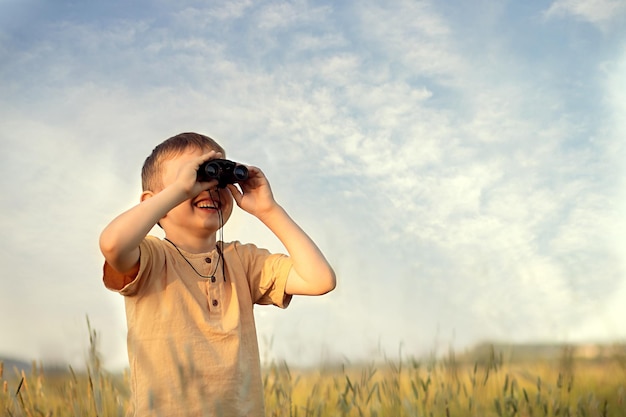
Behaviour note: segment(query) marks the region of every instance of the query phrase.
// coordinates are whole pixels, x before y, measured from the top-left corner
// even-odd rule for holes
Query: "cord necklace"
[[[215,203],[217,203],[218,211],[218,217],[220,226],[219,230],[220,234],[220,240],[216,244],[216,249],[218,253],[218,259],[215,268],[211,274],[207,276],[200,273],[198,271],[182,252],[177,245],[167,238],[164,238],[164,240],[168,241],[178,252],[181,256],[198,276],[202,277],[202,278],[214,280],[218,268],[221,260],[222,266],[222,273],[224,282],[226,281],[225,268],[225,261],[223,258],[223,252],[221,247],[220,249],[220,244],[223,245],[223,227],[224,223],[223,218],[221,207],[222,205],[221,200],[221,196],[219,192],[217,194],[217,201],[213,196],[212,190],[210,189],[208,190],[211,200]]]
[[[215,278],[215,274],[219,266],[221,259],[223,256],[222,251],[219,246],[219,244],[216,245],[216,249],[218,253],[218,258],[217,262],[213,271],[210,275],[204,275],[199,272],[182,252],[174,242],[167,238],[163,238],[168,242],[175,248],[180,255],[187,263],[197,275],[203,278],[207,279],[211,279]],[[226,281],[225,275],[223,274],[224,281]]]

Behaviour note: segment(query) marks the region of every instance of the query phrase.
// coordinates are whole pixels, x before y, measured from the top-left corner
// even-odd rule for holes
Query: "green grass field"
[[[626,416],[626,353],[622,350],[600,360],[577,360],[564,350],[561,359],[549,360],[506,361],[493,349],[490,355],[473,363],[449,355],[444,359],[420,361],[414,359],[388,360],[362,365],[329,365],[314,369],[294,369],[283,363],[272,364],[263,371],[267,417],[306,416],[473,416],[477,417],[502,416],[542,416],[619,417]],[[62,372],[43,371],[36,362],[29,372],[4,369],[0,366],[0,416],[96,416],[101,417],[124,416],[128,401],[127,375],[111,374],[101,367],[95,341],[95,332],[90,330],[91,346],[86,370],[78,373],[69,368]]]

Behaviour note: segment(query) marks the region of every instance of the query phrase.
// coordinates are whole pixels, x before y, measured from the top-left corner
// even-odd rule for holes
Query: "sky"
[[[180,132],[193,131],[212,136],[226,148],[229,159],[260,167],[268,177],[277,200],[319,245],[337,272],[338,288],[324,297],[296,297],[288,308],[256,307],[261,359],[308,365],[328,360],[351,362],[387,357],[428,355],[463,350],[483,341],[580,343],[626,341],[626,289],[626,0],[478,1],[395,0],[391,1],[242,0],[220,1],[181,0],[93,1],[0,0],[0,265],[0,356],[80,365],[84,360],[89,342],[87,320],[96,332],[105,365],[115,370],[126,366],[126,328],[123,297],[103,288],[98,236],[110,219],[139,202],[141,164],[157,143]],[[274,251],[284,251],[278,240],[255,219],[238,209],[223,230],[224,239],[255,243]]]

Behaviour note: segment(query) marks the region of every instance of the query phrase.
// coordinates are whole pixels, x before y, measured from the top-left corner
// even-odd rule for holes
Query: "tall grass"
[[[33,362],[30,373],[20,369],[6,370],[0,361],[0,380],[3,388],[0,394],[0,415],[14,417],[55,416],[70,416],[75,417],[96,416],[100,417],[125,416],[129,394],[126,375],[116,375],[109,373],[102,368],[100,355],[97,349],[97,334],[88,323],[90,345],[84,371],[77,372],[70,366],[65,369],[51,369],[46,371],[41,364]]]
[[[498,417],[529,416],[626,417],[626,352],[598,361],[584,361],[573,359],[565,350],[561,361],[540,361],[507,364],[493,349],[488,360],[470,363],[457,359],[452,353],[445,358],[420,361],[415,359],[387,360],[358,365],[343,364],[322,366],[316,369],[296,369],[283,362],[273,363],[263,371],[267,417],[392,416],[448,417],[453,416]],[[127,375],[114,375],[102,368],[97,346],[96,332],[89,328],[90,348],[84,371],[76,372],[69,367],[62,372],[51,372],[43,369],[41,364],[33,363],[31,371],[7,370],[0,363],[0,415],[14,417],[55,416],[94,417],[125,416],[129,396]]]
[[[626,416],[626,371],[622,358],[611,358],[601,363],[572,361],[566,367],[561,363],[545,363],[505,364],[494,355],[488,364],[463,364],[450,359],[422,362],[412,359],[360,366],[340,367],[315,371],[294,371],[284,364],[271,366],[266,375],[266,401],[269,416],[473,416],[479,417],[496,416],[594,416],[611,417]]]

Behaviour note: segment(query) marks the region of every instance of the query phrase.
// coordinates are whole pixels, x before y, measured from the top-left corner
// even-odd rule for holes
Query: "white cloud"
[[[258,25],[259,29],[272,31],[278,29],[285,29],[291,27],[301,26],[323,21],[332,11],[332,6],[312,6],[307,0],[297,0],[293,2],[270,2],[266,5],[262,6],[258,14]]]
[[[602,26],[609,22],[623,18],[626,13],[626,3],[622,0],[555,0],[545,12],[545,16],[549,18],[556,17],[572,16],[577,19],[589,22],[595,25]]]
[[[239,0],[237,1],[232,1],[217,5],[214,8],[210,9],[210,13],[220,19],[224,20],[242,17],[254,4],[252,0]]]
[[[341,34],[331,33],[326,33],[320,36],[314,35],[310,33],[301,33],[295,35],[291,44],[293,49],[295,50],[307,52],[308,51],[316,51],[328,49],[344,48],[349,46],[347,40]]]
[[[358,10],[360,36],[367,41],[369,48],[375,48],[372,52],[372,65],[375,69],[378,66],[388,67],[393,72],[406,77],[428,77],[433,75],[441,77],[438,81],[447,83],[453,81],[444,77],[454,75],[464,64],[455,50],[452,32],[447,22],[438,15],[430,1],[400,1],[402,2],[387,3],[383,6],[376,2]]]
[[[607,62],[604,67],[610,77],[604,97],[613,105],[612,136],[589,120],[579,120],[560,85],[551,86],[519,69],[516,52],[501,53],[488,36],[479,40],[485,51],[460,50],[454,23],[438,14],[435,3],[409,1],[387,5],[360,3],[336,10],[306,2],[221,5],[203,7],[201,3],[159,21],[116,21],[103,28],[93,24],[57,25],[45,39],[23,48],[11,47],[14,56],[1,67],[8,94],[0,98],[3,167],[20,186],[3,195],[3,228],[15,244],[3,248],[4,260],[17,275],[31,276],[38,263],[27,263],[28,243],[35,240],[43,247],[71,231],[65,246],[83,254],[86,263],[73,267],[78,278],[61,287],[58,300],[73,300],[67,286],[86,284],[91,302],[105,293],[107,307],[121,308],[114,324],[107,323],[100,301],[64,313],[77,315],[80,333],[85,309],[94,313],[93,322],[123,345],[121,299],[109,297],[99,281],[100,259],[95,246],[100,228],[113,216],[138,201],[140,163],[157,142],[181,131],[197,130],[218,138],[233,158],[260,166],[268,175],[277,197],[326,251],[340,275],[339,289],[325,300],[302,301],[286,312],[263,310],[262,336],[274,335],[276,352],[299,351],[310,356],[315,340],[302,329],[318,324],[339,353],[355,352],[353,341],[365,337],[362,352],[374,351],[380,337],[386,351],[395,351],[401,342],[430,345],[438,327],[448,336],[456,329],[462,342],[488,336],[528,338],[564,333],[603,299],[594,286],[610,292],[621,278],[613,249],[603,235],[620,221],[610,208],[615,184],[608,175],[618,164],[624,102],[623,61]],[[253,240],[278,251],[280,246],[259,223],[238,212],[227,227],[225,239]],[[50,272],[63,270],[62,261],[43,260]],[[585,83],[598,78],[585,73],[571,76]],[[62,259],[66,249],[58,246],[49,253]],[[558,70],[539,61],[540,71],[550,73]],[[37,297],[23,285],[14,290]],[[396,300],[391,307],[380,304],[380,299]],[[19,168],[35,166],[41,173]]]

